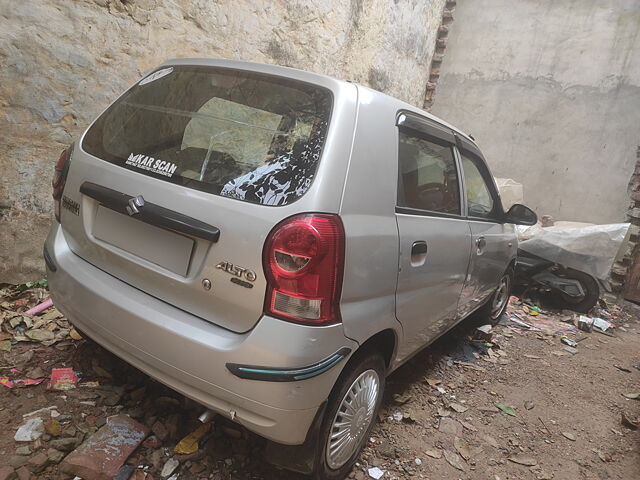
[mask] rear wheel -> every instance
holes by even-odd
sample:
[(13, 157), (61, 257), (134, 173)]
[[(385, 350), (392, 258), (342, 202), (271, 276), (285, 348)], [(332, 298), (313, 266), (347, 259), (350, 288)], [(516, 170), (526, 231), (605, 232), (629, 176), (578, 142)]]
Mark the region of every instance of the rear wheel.
[(330, 397), (320, 434), (318, 454), (315, 464), (315, 478), (331, 480), (344, 478), (352, 468), (374, 424), (376, 413), (382, 400), (385, 382), (384, 373), (385, 369), (382, 357), (376, 354), (369, 354), (353, 361), (341, 375)]

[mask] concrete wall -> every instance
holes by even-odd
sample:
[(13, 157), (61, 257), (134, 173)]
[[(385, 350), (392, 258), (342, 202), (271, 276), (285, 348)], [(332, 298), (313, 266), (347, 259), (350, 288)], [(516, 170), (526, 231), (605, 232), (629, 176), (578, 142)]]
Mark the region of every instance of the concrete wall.
[(438, 83), (432, 112), (475, 136), (497, 177), (511, 177), (524, 184), (525, 202), (540, 214), (550, 214), (556, 219), (603, 223), (624, 221), (629, 200), (626, 189), (636, 161), (636, 149), (640, 142), (640, 0), (460, 0), (456, 8)]
[(0, 199), (0, 282), (15, 282), (42, 276), (41, 246), (50, 224), (52, 203), (50, 181), (54, 164), (61, 150), (75, 138), (90, 121), (145, 70), (168, 58), (194, 56), (224, 57), (285, 65), (357, 81), (420, 106), (445, 0), (174, 0), (170, 2), (159, 0), (0, 0)]

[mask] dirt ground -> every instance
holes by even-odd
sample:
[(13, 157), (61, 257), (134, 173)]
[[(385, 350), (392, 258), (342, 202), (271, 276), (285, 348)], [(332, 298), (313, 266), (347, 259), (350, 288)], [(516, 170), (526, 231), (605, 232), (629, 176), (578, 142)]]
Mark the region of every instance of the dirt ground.
[[(516, 311), (535, 331), (524, 329), (505, 319), (493, 332), (491, 348), (468, 340), (474, 332), (473, 320), (461, 324), (389, 377), (383, 407), (370, 438), (350, 478), (374, 478), (376, 467), (384, 473), (382, 479), (478, 479), (497, 480), (520, 479), (640, 479), (640, 431), (621, 421), (623, 412), (632, 423), (640, 416), (640, 401), (622, 395), (640, 392), (640, 308), (629, 304), (618, 315), (613, 336), (582, 332), (561, 321), (563, 315), (527, 316), (518, 305), (510, 306), (510, 316)], [(139, 470), (133, 479), (159, 479), (162, 468), (172, 456), (179, 461), (178, 479), (301, 479), (306, 477), (276, 469), (263, 460), (265, 444), (260, 438), (219, 418), (194, 455), (174, 455), (175, 443), (198, 426), (196, 418), (200, 410), (196, 404), (145, 376), (90, 341), (74, 340), (66, 320), (49, 312), (50, 321), (39, 324), (55, 334), (48, 347), (25, 336), (19, 326), (11, 327), (8, 320), (47, 294), (43, 291), (29, 297), (29, 304), (16, 304), (16, 297), (0, 299), (1, 341), (11, 340), (11, 347), (3, 346), (0, 374), (8, 379), (46, 377), (39, 385), (8, 388), (0, 384), (0, 466), (25, 467), (37, 478), (68, 478), (58, 472), (61, 455), (54, 448), (70, 451), (103, 425), (109, 416), (123, 412), (152, 428), (153, 433), (126, 462)], [(33, 442), (14, 442), (14, 436), (26, 413), (55, 405), (56, 419), (44, 419), (58, 425)], [(80, 382), (99, 382), (63, 392), (47, 389), (47, 376), (52, 368), (69, 366), (80, 374)], [(560, 332), (579, 341), (576, 354), (565, 351)], [(64, 448), (55, 440), (70, 439)]]

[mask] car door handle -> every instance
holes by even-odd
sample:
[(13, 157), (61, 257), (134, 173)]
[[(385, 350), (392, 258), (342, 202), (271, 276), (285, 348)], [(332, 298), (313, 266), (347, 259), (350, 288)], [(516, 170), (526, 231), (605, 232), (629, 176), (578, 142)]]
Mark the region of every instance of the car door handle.
[(216, 227), (196, 219), (152, 203), (146, 202), (141, 196), (135, 197), (117, 191), (91, 182), (84, 182), (79, 189), (81, 193), (92, 198), (105, 207), (122, 214), (128, 215), (135, 219), (154, 226), (172, 230), (184, 234), (204, 239), (214, 243), (219, 240), (220, 230)]
[(412, 246), (411, 251), (411, 264), (414, 268), (422, 265), (425, 263), (428, 249), (426, 241), (420, 240), (422, 241), (415, 241)]
[(485, 237), (480, 237), (475, 240), (477, 250), (477, 254), (481, 254), (486, 246), (486, 241)]

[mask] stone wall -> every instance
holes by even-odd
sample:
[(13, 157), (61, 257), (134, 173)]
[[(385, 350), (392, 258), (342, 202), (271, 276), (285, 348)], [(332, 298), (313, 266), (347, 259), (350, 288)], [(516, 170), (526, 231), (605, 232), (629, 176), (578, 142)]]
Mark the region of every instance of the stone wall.
[(640, 142), (640, 0), (462, 0), (457, 3), (454, 23), (450, 26), (433, 105), (431, 111), (474, 136), (483, 150), (495, 175), (514, 179), (523, 184), (525, 201), (541, 215), (548, 214), (559, 220), (610, 223), (625, 221), (628, 201), (626, 187), (636, 164), (636, 149)]
[(75, 138), (92, 119), (145, 71), (167, 58), (196, 56), (229, 58), (279, 64), (326, 74), (362, 83), (417, 105), (421, 105), (445, 0), (292, 0), (175, 0), (170, 2), (159, 0), (0, 0), (0, 227), (0, 282), (17, 282), (42, 276), (41, 246), (51, 221), (51, 194), (50, 181), (54, 164), (61, 150)]

